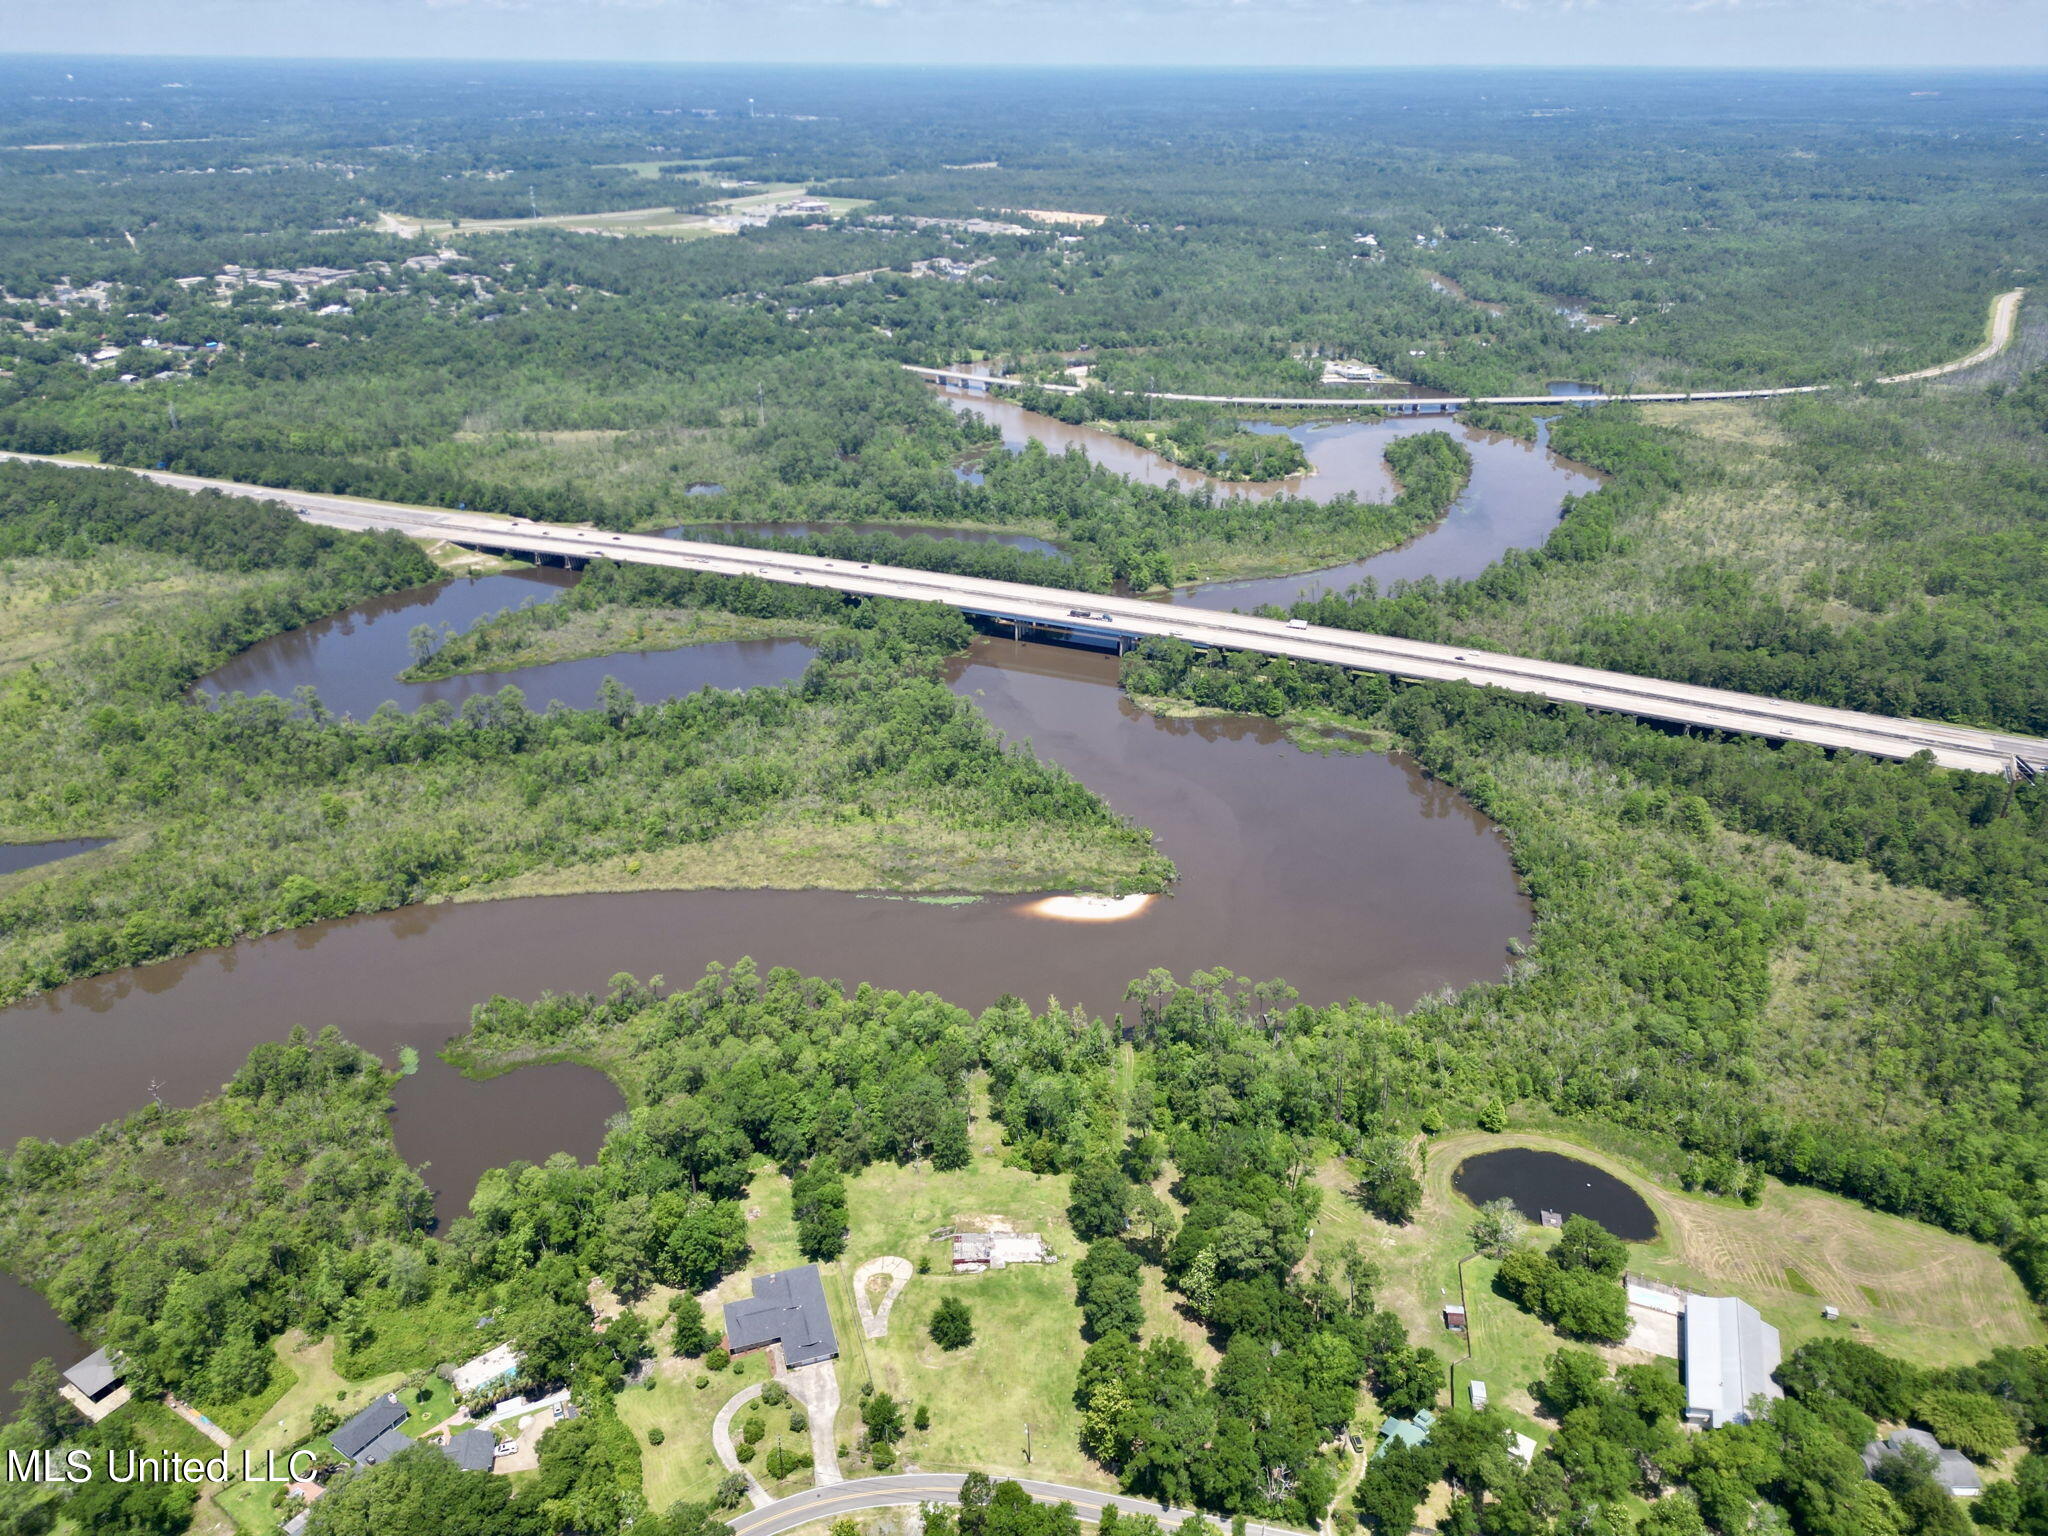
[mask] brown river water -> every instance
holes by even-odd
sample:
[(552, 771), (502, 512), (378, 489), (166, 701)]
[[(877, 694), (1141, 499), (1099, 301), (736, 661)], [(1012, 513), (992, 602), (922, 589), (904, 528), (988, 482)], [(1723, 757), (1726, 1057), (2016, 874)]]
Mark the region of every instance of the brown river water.
[(1277, 577), (1207, 584), (1176, 591), (1163, 600), (1215, 611), (1280, 606), (1373, 579), (1383, 590), (1394, 582), (1432, 577), (1447, 580), (1475, 577), (1511, 549), (1540, 546), (1561, 519), (1567, 497), (1589, 494), (1603, 482), (1597, 473), (1549, 451), (1547, 422), (1533, 442), (1475, 428), (1445, 414), (1399, 416), (1371, 422), (1245, 423), (1254, 431), (1282, 431), (1304, 446), (1311, 472), (1272, 482), (1225, 482), (1188, 470), (1108, 432), (1068, 424), (986, 395), (944, 391), (948, 407), (997, 425), (1012, 452), (1034, 438), (1056, 453), (1077, 447), (1097, 462), (1144, 482), (1265, 500), (1287, 495), (1323, 501), (1348, 492), (1365, 501), (1391, 501), (1398, 489), (1383, 457), (1387, 446), (1399, 437), (1444, 431), (1465, 446), (1473, 461), (1471, 482), (1443, 520), (1402, 546), (1325, 570)]
[[(1311, 1003), (1357, 998), (1403, 1008), (1436, 991), (1499, 977), (1532, 918), (1500, 835), (1471, 805), (1400, 756), (1301, 753), (1268, 721), (1154, 719), (1118, 692), (1113, 656), (986, 638), (953, 668), (952, 683), (1001, 730), (1067, 767), (1118, 811), (1151, 830), (1181, 872), (1173, 893), (1122, 922), (1069, 922), (1035, 913), (1031, 896), (948, 906), (848, 893), (764, 891), (643, 892), (440, 905), (333, 921), (72, 984), (0, 1012), (0, 1146), (23, 1134), (73, 1138), (148, 1101), (195, 1103), (225, 1082), (256, 1042), (330, 1024), (390, 1061), (404, 1044), (421, 1050), (421, 1069), (397, 1087), (393, 1129), (401, 1154), (425, 1169), (444, 1221), (462, 1212), (482, 1170), (563, 1150), (590, 1159), (622, 1100), (601, 1074), (570, 1065), (529, 1068), (477, 1083), (434, 1057), (483, 997), (599, 988), (619, 970), (687, 984), (710, 962), (737, 960), (940, 996), (975, 1009), (1006, 993), (1115, 1013), (1127, 982), (1158, 966), (1180, 975), (1221, 965), (1253, 979), (1286, 978)], [(388, 698), (406, 709), (517, 683), (537, 708), (551, 698), (586, 705), (609, 674), (649, 701), (698, 688), (779, 684), (800, 673), (808, 652), (791, 642), (714, 645), (413, 685), (395, 683), (415, 624), (465, 626), (484, 613), (555, 595), (561, 572), (464, 579), (387, 598), (256, 646), (205, 681), (201, 693), (317, 690), (327, 707), (362, 717)], [(1515, 544), (1541, 542), (1566, 495), (1598, 482), (1541, 448), (1428, 417), (1301, 429), (1314, 466), (1305, 494), (1391, 495), (1380, 453), (1396, 434), (1449, 429), (1474, 449), (1475, 482), (1459, 510), (1401, 552), (1417, 575), (1469, 575)], [(0, 1394), (39, 1355), (71, 1351), (76, 1342), (33, 1293), (9, 1281), (0, 1296)], [(1150, 480), (1194, 477), (1119, 439), (1031, 416), (1016, 427)], [(1233, 607), (1288, 600), (1255, 582), (1176, 595), (1178, 600)], [(977, 398), (954, 408), (1029, 413)]]

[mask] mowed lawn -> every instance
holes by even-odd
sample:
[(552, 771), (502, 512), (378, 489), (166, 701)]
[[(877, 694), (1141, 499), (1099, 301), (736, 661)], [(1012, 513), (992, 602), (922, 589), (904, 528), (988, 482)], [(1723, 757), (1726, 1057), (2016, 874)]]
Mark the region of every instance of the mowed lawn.
[[(708, 1372), (700, 1360), (682, 1360), (664, 1350), (654, 1363), (653, 1388), (630, 1386), (616, 1396), (617, 1413), (639, 1442), (645, 1494), (652, 1509), (663, 1512), (676, 1502), (708, 1500), (725, 1474), (712, 1446), (711, 1426), (719, 1410), (738, 1392), (767, 1378), (765, 1356), (740, 1359), (733, 1370)], [(663, 1444), (649, 1445), (646, 1431), (657, 1426), (663, 1430)], [(699, 1388), (696, 1382), (708, 1378), (709, 1385)]]
[[(1935, 1366), (1980, 1358), (1993, 1343), (2030, 1344), (2048, 1337), (2009, 1267), (1990, 1248), (1919, 1223), (1870, 1211), (1840, 1198), (1771, 1181), (1758, 1208), (1667, 1188), (1615, 1154), (1546, 1132), (1472, 1133), (1424, 1144), (1423, 1207), (1412, 1224), (1396, 1228), (1365, 1215), (1344, 1194), (1350, 1180), (1340, 1164), (1327, 1164), (1318, 1177), (1328, 1192), (1311, 1252), (1334, 1265), (1334, 1250), (1349, 1237), (1383, 1268), (1382, 1300), (1402, 1315), (1415, 1342), (1428, 1343), (1452, 1359), (1464, 1355), (1465, 1342), (1443, 1330), (1440, 1308), (1458, 1297), (1458, 1263), (1471, 1252), (1468, 1231), (1475, 1209), (1451, 1188), (1452, 1175), (1465, 1157), (1505, 1147), (1529, 1146), (1581, 1158), (1629, 1184), (1651, 1205), (1660, 1226), (1657, 1239), (1630, 1247), (1631, 1270), (1698, 1292), (1741, 1296), (1780, 1330), (1785, 1349), (1824, 1335), (1857, 1338), (1922, 1365)], [(1465, 1268), (1474, 1359), (1455, 1371), (1460, 1397), (1472, 1376), (1487, 1381), (1492, 1400), (1526, 1416), (1534, 1409), (1526, 1386), (1563, 1339), (1491, 1292), (1492, 1262), (1473, 1259)], [(1823, 1304), (1842, 1309), (1838, 1323), (1822, 1320)]]
[[(872, 1167), (848, 1182), (850, 1233), (848, 1252), (827, 1285), (841, 1333), (842, 1441), (858, 1434), (859, 1387), (870, 1379), (905, 1405), (906, 1419), (920, 1403), (932, 1414), (930, 1431), (910, 1434), (899, 1449), (908, 1463), (931, 1469), (981, 1468), (996, 1476), (1036, 1476), (1088, 1486), (1112, 1486), (1077, 1449), (1079, 1418), (1071, 1400), (1074, 1377), (1084, 1346), (1073, 1296), (1072, 1263), (1082, 1249), (1065, 1220), (1068, 1180), (1005, 1167), (984, 1153), (970, 1169), (944, 1173), (891, 1167)], [(1060, 1261), (957, 1277), (950, 1273), (950, 1245), (930, 1236), (955, 1224), (998, 1216), (1015, 1230), (1041, 1232)], [(895, 1304), (885, 1339), (864, 1339), (852, 1300), (850, 1275), (867, 1259), (894, 1254), (912, 1262), (928, 1257), (933, 1273), (913, 1276)], [(928, 1324), (941, 1299), (951, 1295), (968, 1303), (976, 1333), (974, 1345), (957, 1352), (940, 1351), (929, 1339)], [(1031, 1460), (1026, 1460), (1026, 1425), (1030, 1426)]]

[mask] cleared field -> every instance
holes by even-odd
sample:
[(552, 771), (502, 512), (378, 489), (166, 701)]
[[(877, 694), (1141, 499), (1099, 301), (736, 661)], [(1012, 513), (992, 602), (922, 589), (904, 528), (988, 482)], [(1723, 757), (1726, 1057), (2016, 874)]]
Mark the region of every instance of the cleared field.
[[(1083, 1347), (1070, 1267), (1081, 1248), (1065, 1220), (1068, 1180), (1005, 1167), (984, 1155), (969, 1169), (946, 1173), (888, 1167), (871, 1168), (848, 1182), (851, 1234), (847, 1255), (827, 1283), (842, 1341), (840, 1438), (849, 1445), (858, 1430), (859, 1385), (868, 1379), (906, 1405), (906, 1418), (919, 1403), (931, 1410), (931, 1429), (910, 1434), (898, 1448), (904, 1461), (919, 1468), (957, 1470), (979, 1467), (996, 1476), (1038, 1476), (1085, 1486), (1111, 1486), (1077, 1449), (1079, 1419), (1070, 1394)], [(949, 1246), (929, 1235), (960, 1221), (999, 1216), (1016, 1230), (1041, 1232), (1061, 1261), (956, 1277), (950, 1274)], [(847, 1278), (862, 1261), (887, 1254), (932, 1262), (932, 1274), (913, 1276), (893, 1307), (887, 1338), (866, 1341), (854, 1321)], [(927, 1326), (942, 1297), (957, 1296), (970, 1307), (977, 1337), (968, 1349), (947, 1353), (931, 1343)], [(1026, 1462), (1026, 1425), (1032, 1457)]]
[[(588, 213), (554, 214), (503, 219), (442, 220), (416, 217), (387, 211), (379, 214), (379, 228), (410, 237), (432, 236), (455, 232), (504, 232), (536, 228), (558, 228), (578, 233), (699, 238), (735, 232), (734, 218), (771, 213), (777, 205), (810, 196), (800, 184), (773, 184), (768, 187), (714, 203), (715, 213), (680, 213), (671, 205)], [(815, 200), (825, 205), (822, 212), (812, 211), (814, 217), (836, 218), (868, 205), (869, 200), (821, 197)]]
[[(1577, 1156), (1627, 1182), (1649, 1202), (1659, 1221), (1659, 1238), (1631, 1249), (1632, 1269), (1687, 1288), (1743, 1296), (1781, 1330), (1787, 1348), (1827, 1333), (1846, 1333), (1928, 1366), (1979, 1358), (1991, 1342), (2029, 1345), (2048, 1337), (2015, 1276), (1992, 1249), (1919, 1223), (1871, 1211), (1822, 1192), (1770, 1182), (1756, 1209), (1663, 1188), (1620, 1159), (1561, 1137), (1533, 1133), (1474, 1134), (1446, 1138), (1429, 1148), (1424, 1223), (1449, 1222), (1460, 1242), (1472, 1208), (1450, 1190), (1450, 1175), (1467, 1155), (1506, 1146), (1533, 1146)], [(1842, 1321), (1828, 1324), (1819, 1314), (1824, 1303), (1841, 1308)]]
[(389, 213), (379, 216), (388, 231), (412, 237), (440, 235), (452, 232), (504, 232), (536, 228), (560, 228), (580, 232), (688, 237), (720, 233), (707, 215), (677, 213), (672, 205), (602, 212), (490, 220), (476, 219), (458, 221), (427, 219)]
[[(1444, 1329), (1440, 1308), (1460, 1299), (1460, 1263), (1471, 1251), (1466, 1235), (1472, 1209), (1449, 1191), (1447, 1162), (1440, 1177), (1425, 1176), (1425, 1199), (1415, 1222), (1397, 1228), (1368, 1215), (1347, 1195), (1353, 1180), (1340, 1161), (1319, 1168), (1316, 1178), (1326, 1192), (1311, 1244), (1309, 1264), (1324, 1263), (1340, 1284), (1342, 1269), (1335, 1252), (1345, 1241), (1355, 1242), (1381, 1272), (1378, 1302), (1396, 1312), (1407, 1327), (1411, 1343), (1431, 1347), (1455, 1365), (1452, 1386), (1461, 1395), (1472, 1379), (1487, 1381), (1491, 1403), (1517, 1417), (1523, 1429), (1541, 1438), (1548, 1430), (1539, 1420), (1527, 1385), (1541, 1374), (1544, 1359), (1565, 1341), (1546, 1326), (1491, 1291), (1495, 1263), (1477, 1259), (1464, 1266), (1472, 1361), (1463, 1363), (1467, 1341)], [(1367, 1429), (1376, 1428), (1379, 1413), (1364, 1415)]]

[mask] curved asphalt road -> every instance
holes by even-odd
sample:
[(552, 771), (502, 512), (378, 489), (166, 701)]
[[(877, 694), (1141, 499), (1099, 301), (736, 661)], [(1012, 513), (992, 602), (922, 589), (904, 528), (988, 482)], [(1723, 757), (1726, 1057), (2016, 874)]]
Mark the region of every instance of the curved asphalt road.
[[(777, 1536), (814, 1521), (871, 1509), (957, 1502), (963, 1476), (945, 1473), (912, 1473), (861, 1479), (823, 1488), (808, 1489), (727, 1520), (736, 1536)], [(1197, 1513), (1111, 1493), (1025, 1479), (1015, 1479), (1034, 1499), (1049, 1502), (1068, 1501), (1085, 1521), (1095, 1521), (1106, 1506), (1115, 1506), (1120, 1513), (1152, 1515), (1169, 1532)], [(1246, 1536), (1301, 1536), (1292, 1529), (1248, 1521)]]

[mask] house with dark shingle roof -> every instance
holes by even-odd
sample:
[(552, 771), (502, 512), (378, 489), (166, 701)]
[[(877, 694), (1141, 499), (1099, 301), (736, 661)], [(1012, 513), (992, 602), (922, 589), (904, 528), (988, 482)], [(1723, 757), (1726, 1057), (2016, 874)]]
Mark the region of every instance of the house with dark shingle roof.
[(1883, 1461), (1908, 1454), (1908, 1447), (1921, 1451), (1932, 1464), (1931, 1473), (1936, 1484), (1955, 1498), (1975, 1497), (1983, 1492), (1982, 1477), (1976, 1466), (1957, 1450), (1942, 1445), (1931, 1433), (1906, 1426), (1883, 1441), (1872, 1441), (1861, 1454), (1868, 1473), (1874, 1475)]
[(408, 1411), (394, 1394), (384, 1394), (334, 1431), (329, 1439), (338, 1455), (360, 1468), (382, 1463), (415, 1443), (397, 1428), (408, 1418)]
[(817, 1265), (811, 1264), (754, 1278), (752, 1298), (726, 1303), (724, 1311), (728, 1351), (735, 1354), (780, 1343), (787, 1366), (794, 1368), (836, 1358), (838, 1347)]
[(472, 1426), (452, 1435), (440, 1449), (462, 1469), (472, 1471), (491, 1471), (494, 1465), (496, 1438), (490, 1431), (476, 1426)]

